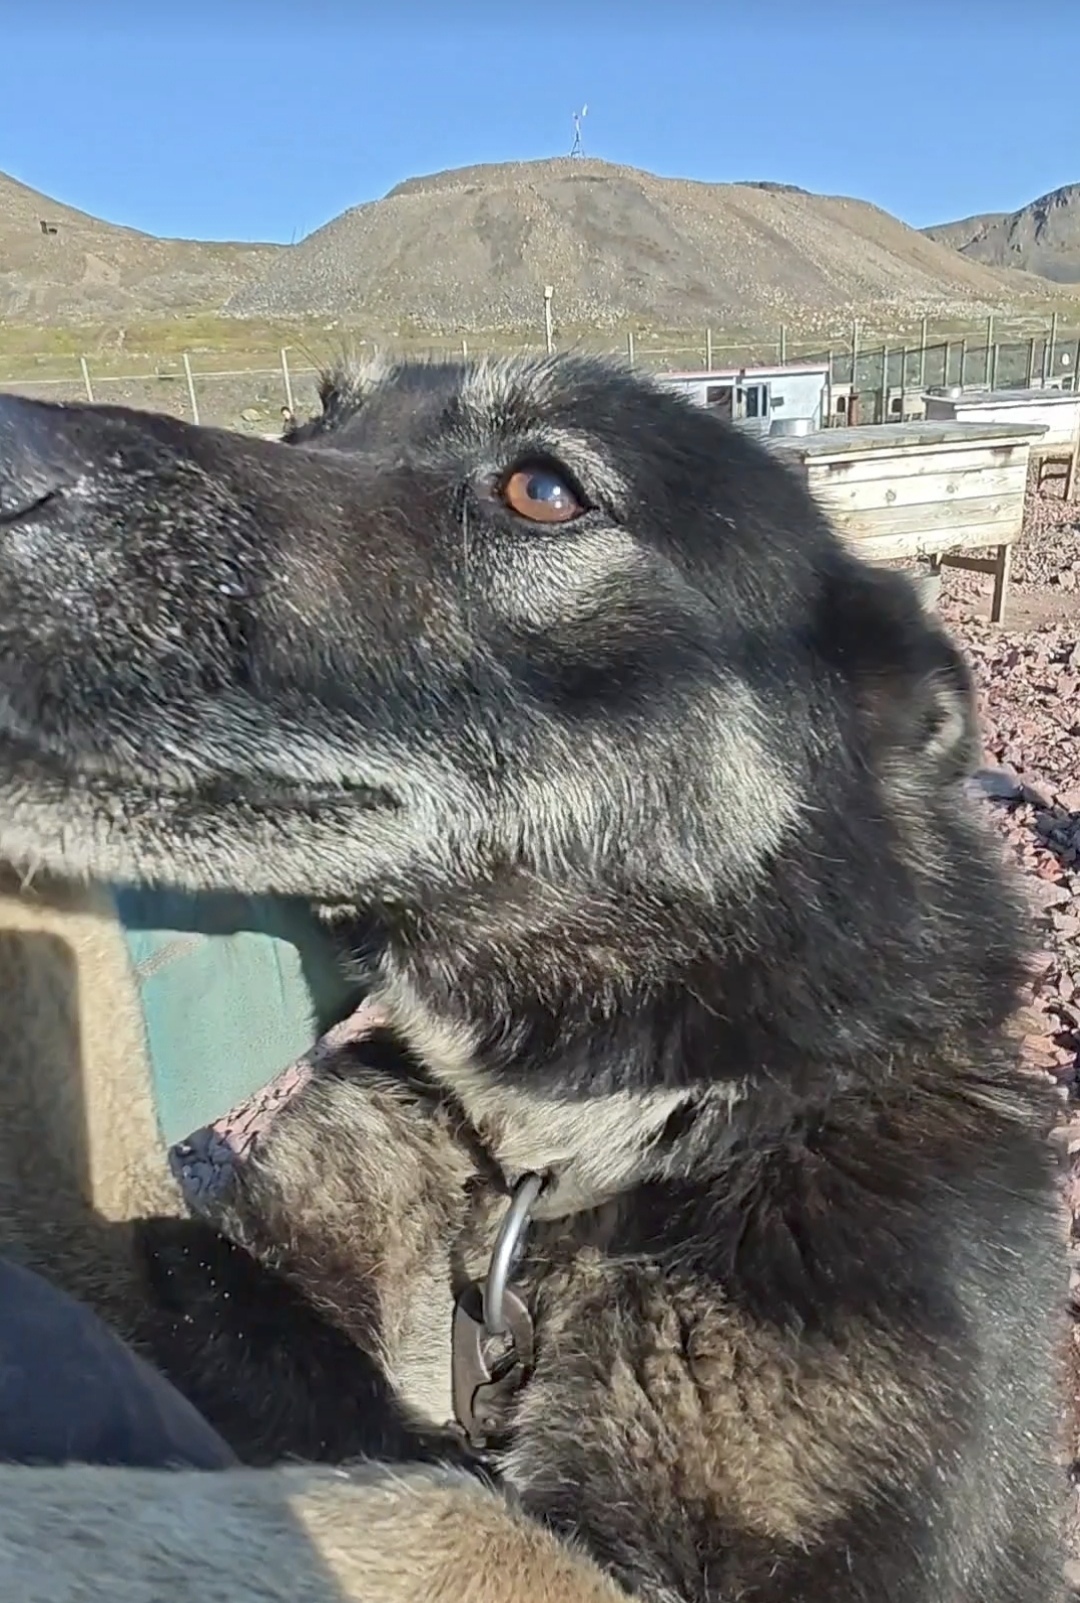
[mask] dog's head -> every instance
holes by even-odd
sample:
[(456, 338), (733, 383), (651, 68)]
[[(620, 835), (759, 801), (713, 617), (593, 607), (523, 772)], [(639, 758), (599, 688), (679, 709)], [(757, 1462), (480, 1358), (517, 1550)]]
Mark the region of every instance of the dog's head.
[[(277, 444), (133, 411), (0, 398), (0, 853), (21, 866), (77, 875), (298, 894), (366, 909), (373, 960), (448, 1004), (471, 993), (492, 1039), (526, 993), (537, 1018), (614, 1018), (627, 995), (697, 994), (718, 1031), (748, 1007), (781, 1023), (760, 972), (783, 962), (806, 970), (789, 985), (808, 1051), (813, 1024), (866, 1043), (865, 996), (890, 964), (898, 1014), (929, 1020), (942, 987), (930, 970), (946, 944), (974, 976), (989, 972), (975, 888), (962, 917), (942, 888), (935, 853), (982, 854), (957, 785), (978, 748), (963, 662), (900, 574), (867, 568), (844, 549), (798, 481), (757, 444), (664, 390), (600, 363), (559, 359), (471, 366), (419, 364), (327, 380), (321, 415)], [(720, 997), (715, 966), (737, 975), (742, 994)]]

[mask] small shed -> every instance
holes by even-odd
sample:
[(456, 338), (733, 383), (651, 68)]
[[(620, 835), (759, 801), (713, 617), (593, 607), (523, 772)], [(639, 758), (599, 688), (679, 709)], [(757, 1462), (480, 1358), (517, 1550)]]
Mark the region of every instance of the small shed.
[[(1001, 622), (1004, 613), (1011, 548), (1022, 528), (1026, 482), (1032, 448), (1042, 440), (1045, 426), (1038, 423), (928, 421), (829, 429), (804, 438), (769, 440), (770, 448), (799, 467), (809, 487), (839, 532), (871, 561), (929, 556), (934, 566), (945, 563), (994, 575), (991, 620)], [(994, 556), (974, 555), (991, 549)]]
[(828, 415), (829, 363), (821, 363), (668, 372), (656, 374), (657, 381), (679, 392), (695, 403), (709, 408), (755, 433), (768, 434), (774, 420), (804, 420), (814, 429), (823, 428)]
[(1041, 425), (1045, 430), (1037, 451), (1055, 452), (1072, 449), (1080, 436), (1080, 393), (1056, 389), (1036, 389), (966, 390), (958, 394), (929, 392), (924, 396), (927, 421), (946, 421)]

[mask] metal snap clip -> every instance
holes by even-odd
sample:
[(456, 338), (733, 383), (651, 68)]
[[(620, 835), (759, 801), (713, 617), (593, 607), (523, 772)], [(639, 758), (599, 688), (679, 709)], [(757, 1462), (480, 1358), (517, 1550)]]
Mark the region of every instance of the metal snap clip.
[(508, 1282), (521, 1253), (531, 1210), (542, 1188), (542, 1177), (529, 1173), (518, 1182), (496, 1238), (486, 1278), (467, 1287), (455, 1306), (452, 1333), (452, 1391), (454, 1411), (458, 1424), (474, 1448), (482, 1448), (501, 1433), (510, 1401), (526, 1382), (534, 1360), (534, 1326), (527, 1305)]

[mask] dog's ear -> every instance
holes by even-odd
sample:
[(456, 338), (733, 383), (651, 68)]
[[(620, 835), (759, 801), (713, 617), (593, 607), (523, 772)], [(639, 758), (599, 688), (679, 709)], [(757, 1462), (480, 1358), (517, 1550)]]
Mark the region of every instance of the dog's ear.
[(970, 673), (957, 648), (942, 635), (918, 658), (890, 669), (877, 669), (861, 677), (858, 687), (858, 701), (869, 726), (872, 749), (879, 763), (890, 772), (929, 786), (951, 783), (969, 776), (979, 765), (981, 750), (974, 686)]
[(982, 753), (975, 680), (967, 660), (942, 623), (937, 611), (942, 577), (938, 571), (927, 569), (907, 573), (928, 629), (914, 649), (914, 677), (911, 716), (911, 749), (921, 755), (928, 777), (945, 782), (969, 776), (979, 765)]
[(359, 413), (371, 393), (385, 377), (388, 370), (384, 362), (376, 358), (360, 362), (343, 359), (322, 371), (316, 388), (321, 412), (301, 423), (294, 419), (282, 435), (284, 443), (297, 444), (334, 431)]
[(936, 588), (910, 575), (866, 565), (856, 579), (850, 572), (835, 592), (827, 609), (832, 645), (855, 689), (857, 702), (869, 734), (873, 760), (891, 772), (928, 786), (947, 784), (968, 776), (978, 767), (982, 753), (974, 678), (962, 653), (945, 630), (935, 610)]
[(979, 765), (982, 749), (974, 684), (969, 668), (957, 648), (943, 636), (940, 662), (926, 672), (916, 684), (912, 710), (912, 749), (921, 757), (927, 777), (946, 783), (970, 776)]

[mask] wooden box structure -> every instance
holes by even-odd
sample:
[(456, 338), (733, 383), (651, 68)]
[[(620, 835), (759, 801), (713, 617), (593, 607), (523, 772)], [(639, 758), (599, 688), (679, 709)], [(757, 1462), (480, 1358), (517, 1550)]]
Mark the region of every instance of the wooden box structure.
[(995, 623), (1003, 620), (1012, 545), (1022, 529), (1026, 483), (1032, 447), (1042, 439), (1046, 425), (949, 421), (831, 428), (802, 438), (771, 438), (769, 448), (800, 469), (809, 487), (839, 533), (870, 561), (928, 557), (935, 568), (942, 563), (989, 573), (995, 578), (990, 616)]
[(1043, 436), (1031, 452), (1038, 464), (1040, 485), (1047, 469), (1054, 469), (1052, 476), (1064, 479), (1064, 495), (1067, 500), (1072, 494), (1080, 445), (1080, 393), (1051, 388), (968, 390), (957, 394), (928, 392), (925, 397), (925, 417), (934, 421), (985, 422), (1044, 426)]

